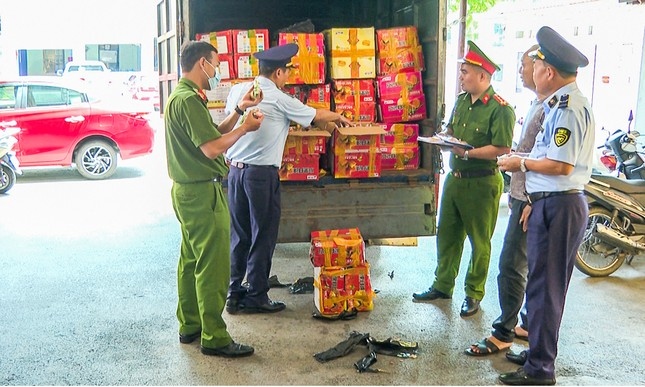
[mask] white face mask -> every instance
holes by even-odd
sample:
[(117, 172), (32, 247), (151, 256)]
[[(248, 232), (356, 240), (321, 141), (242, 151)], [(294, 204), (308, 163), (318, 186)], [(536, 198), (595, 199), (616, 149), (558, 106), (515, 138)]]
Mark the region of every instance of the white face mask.
[(214, 67), (210, 62), (206, 61), (212, 68), (214, 68), (215, 72), (213, 77), (209, 77), (205, 70), (202, 69), (205, 74), (206, 74), (208, 78), (209, 86), (210, 90), (214, 90), (218, 85), (219, 84), (221, 79), (221, 75), (218, 67)]

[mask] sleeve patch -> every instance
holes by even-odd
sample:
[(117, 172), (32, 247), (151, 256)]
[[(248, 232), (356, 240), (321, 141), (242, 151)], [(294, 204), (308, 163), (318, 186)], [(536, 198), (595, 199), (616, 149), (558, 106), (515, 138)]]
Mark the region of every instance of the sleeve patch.
[(569, 140), (571, 136), (571, 132), (570, 130), (566, 128), (560, 127), (555, 130), (554, 139), (555, 144), (558, 148), (566, 144)]

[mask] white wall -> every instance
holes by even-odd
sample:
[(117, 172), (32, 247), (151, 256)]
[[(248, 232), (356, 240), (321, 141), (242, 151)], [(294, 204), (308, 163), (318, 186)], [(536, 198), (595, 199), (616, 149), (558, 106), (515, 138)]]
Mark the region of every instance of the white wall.
[[(486, 53), (505, 67), (505, 80), (500, 84), (493, 85), (502, 96), (517, 105), (516, 115), (524, 115), (530, 93), (515, 93), (515, 80), (518, 67), (517, 55), (535, 43), (535, 33), (543, 24), (552, 27), (583, 52), (590, 59), (590, 65), (579, 70), (578, 85), (592, 103), (598, 130), (603, 126), (609, 129), (626, 128), (629, 110), (636, 112), (640, 78), (640, 66), (643, 48), (643, 29), (645, 25), (645, 5), (632, 5), (620, 4), (615, 0), (590, 0), (584, 1), (564, 0), (517, 0), (501, 3), (485, 14), (478, 15), (480, 37), (477, 43)], [(506, 37), (503, 47), (492, 47), (494, 23), (506, 24)], [(524, 38), (516, 38), (516, 31), (524, 31)], [(578, 35), (574, 37), (574, 30), (577, 26)], [(603, 77), (609, 81), (603, 84)]]
[(154, 64), (154, 38), (156, 34), (156, 0), (0, 0), (0, 15), (2, 23), (2, 33), (0, 37), (0, 76), (13, 76), (18, 74), (16, 52), (20, 49), (72, 49), (74, 59), (85, 59), (85, 44), (141, 44), (142, 71), (152, 71)]

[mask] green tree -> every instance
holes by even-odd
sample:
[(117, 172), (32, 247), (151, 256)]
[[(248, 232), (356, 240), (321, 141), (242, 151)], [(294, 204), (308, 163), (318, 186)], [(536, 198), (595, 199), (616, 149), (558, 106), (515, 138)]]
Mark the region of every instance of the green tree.
[(465, 34), (469, 39), (476, 40), (477, 38), (476, 25), (473, 21), (472, 14), (481, 13), (485, 12), (494, 6), (495, 6), (498, 0), (448, 0), (448, 8), (451, 13), (459, 14), (462, 6), (462, 3), (467, 5), (467, 11), (464, 19), (465, 23)]

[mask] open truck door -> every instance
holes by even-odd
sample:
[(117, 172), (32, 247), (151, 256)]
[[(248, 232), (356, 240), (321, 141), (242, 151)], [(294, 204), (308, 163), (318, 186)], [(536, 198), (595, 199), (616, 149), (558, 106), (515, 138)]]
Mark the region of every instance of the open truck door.
[[(164, 105), (180, 76), (178, 53), (182, 43), (195, 38), (197, 33), (234, 29), (266, 28), (274, 37), (279, 29), (310, 19), (317, 33), (335, 27), (372, 27), (379, 29), (413, 25), (417, 28), (425, 59), (425, 70), (422, 74), (428, 117), (420, 122), (420, 136), (431, 136), (440, 125), (444, 114), (446, 6), (446, 0), (293, 0), (262, 0), (241, 2), (237, 0), (162, 0), (157, 4), (158, 36), (157, 45), (162, 115)], [(327, 175), (314, 182), (282, 182), (282, 214), (278, 242), (305, 242), (310, 240), (310, 232), (316, 230), (358, 227), (365, 239), (422, 236), (435, 235), (439, 176), (441, 157), (440, 149), (420, 142), (420, 166), (418, 170), (396, 171), (384, 171), (380, 178), (360, 179), (337, 179)], [(247, 9), (240, 10), (242, 2)]]

